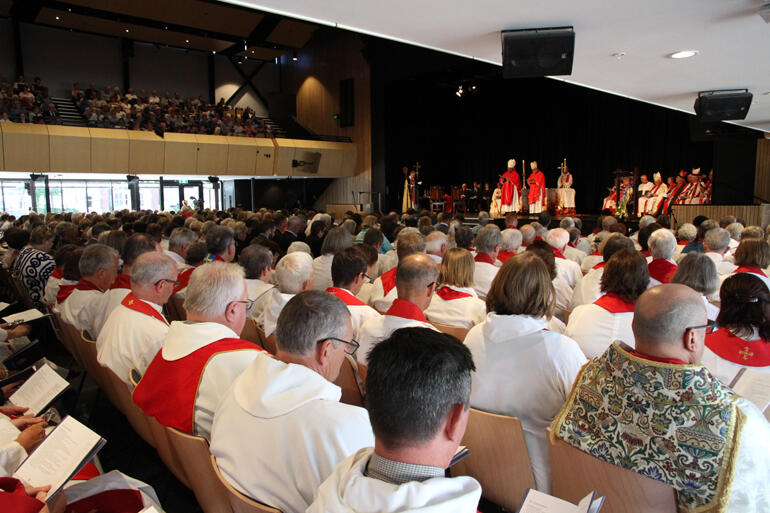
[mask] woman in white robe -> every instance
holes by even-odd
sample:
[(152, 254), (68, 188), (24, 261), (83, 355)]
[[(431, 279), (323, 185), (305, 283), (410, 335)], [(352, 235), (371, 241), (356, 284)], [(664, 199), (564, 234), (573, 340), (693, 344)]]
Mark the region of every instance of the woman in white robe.
[(438, 278), (438, 286), (432, 298), (429, 306), (424, 313), (428, 321), (453, 326), (463, 327), (469, 329), (484, 320), (486, 316), (486, 303), (479, 298), (473, 287), (474, 281), (474, 262), (472, 254), (468, 250), (461, 248), (452, 248), (444, 255), (440, 268)]

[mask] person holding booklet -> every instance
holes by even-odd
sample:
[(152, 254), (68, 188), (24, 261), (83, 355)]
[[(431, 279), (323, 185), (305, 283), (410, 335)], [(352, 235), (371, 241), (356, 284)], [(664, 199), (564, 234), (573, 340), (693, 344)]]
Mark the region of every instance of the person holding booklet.
[(10, 475), (27, 456), (29, 452), (41, 442), (45, 436), (45, 422), (43, 418), (25, 414), (29, 409), (24, 406), (7, 405), (9, 406), (0, 406), (0, 475)]
[(450, 464), (464, 435), (469, 413), (473, 360), (468, 348), (452, 336), (424, 328), (411, 327), (397, 330), (373, 348), (369, 356), (365, 404), (375, 436), (374, 447), (363, 448), (340, 463), (318, 489), (316, 497), (306, 513), (346, 513), (364, 511), (426, 513), (431, 512), (476, 513), (482, 488), (472, 476), (445, 477), (445, 470)]

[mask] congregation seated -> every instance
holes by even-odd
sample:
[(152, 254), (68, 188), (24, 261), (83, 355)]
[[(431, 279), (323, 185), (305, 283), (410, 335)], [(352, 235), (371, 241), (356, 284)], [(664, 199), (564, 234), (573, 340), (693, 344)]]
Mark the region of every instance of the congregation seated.
[(501, 232), (501, 248), (498, 253), (497, 258), (500, 262), (504, 263), (511, 257), (520, 252), (522, 241), (522, 234), (517, 228), (507, 228)]
[(187, 253), (191, 246), (198, 241), (198, 235), (188, 228), (182, 227), (173, 228), (168, 240), (168, 246), (164, 251), (166, 255), (173, 259), (177, 265), (179, 271), (181, 272), (190, 266), (186, 262)]
[(79, 277), (71, 283), (65, 283), (64, 272), (65, 263), (70, 259), (73, 252), (79, 249), (77, 245), (73, 244), (65, 244), (59, 248), (54, 257), (54, 268), (45, 284), (43, 295), (43, 302), (47, 305), (52, 306), (56, 304), (56, 297), (59, 293), (59, 289), (62, 284), (74, 285)]
[(581, 242), (581, 233), (579, 228), (573, 226), (566, 229), (569, 235), (569, 241), (563, 252), (565, 258), (574, 262), (580, 266), (583, 260), (587, 255), (587, 251), (582, 250), (578, 246)]
[(354, 339), (359, 339), (362, 324), (369, 319), (379, 317), (379, 313), (357, 297), (361, 289), (367, 280), (368, 265), (362, 250), (357, 245), (342, 250), (335, 255), (331, 267), (331, 274), (333, 285), (325, 290), (341, 300), (347, 307), (350, 313)]
[(404, 228), (398, 235), (396, 241), (396, 248), (394, 252), (395, 262), (392, 268), (380, 275), (374, 282), (368, 303), (379, 312), (384, 312), (388, 310), (397, 296), (396, 287), (396, 279), (397, 265), (409, 255), (420, 253), (424, 254), (426, 245), (424, 236), (419, 233), (415, 228)]
[(273, 357), (265, 353), (256, 357), (222, 398), (214, 417), (211, 442), (211, 450), (225, 479), (244, 494), (287, 513), (303, 513), (312, 501), (318, 487), (332, 472), (336, 465), (362, 448), (371, 446), (374, 441), (367, 414), (363, 408), (340, 403), (341, 389), (332, 382), (339, 376), (341, 365), (347, 365), (345, 354), (353, 354), (356, 349), (349, 312), (344, 303), (330, 294), (318, 291), (308, 291), (295, 295), (282, 310), (277, 327), (277, 354)]
[(489, 224), (478, 231), (475, 241), (476, 253), (474, 259), (475, 263), (474, 268), (474, 289), (479, 297), (486, 297), (492, 282), (499, 269), (499, 263), (497, 256), (500, 250), (502, 237), (500, 229), (495, 224)]
[(474, 260), (470, 252), (461, 248), (451, 248), (444, 256), (439, 271), (437, 281), (437, 287), (429, 305), (424, 314), (428, 321), (451, 326), (457, 326), (469, 329), (483, 321), (486, 316), (486, 306), (483, 300), (479, 299), (473, 286), (474, 282)]
[(692, 223), (684, 223), (679, 226), (676, 232), (677, 244), (677, 248), (675, 252), (675, 259), (679, 259), (682, 254), (685, 247), (693, 241), (694, 241), (697, 235), (697, 229)]
[(720, 283), (714, 262), (706, 254), (698, 253), (688, 253), (680, 261), (675, 272), (671, 278), (670, 283), (678, 283), (686, 285), (701, 294), (707, 314), (707, 318), (711, 321), (716, 321), (720, 308), (712, 303), (710, 299), (715, 296), (719, 289)]
[(601, 260), (589, 269), (589, 270), (575, 288), (573, 294), (570, 304), (570, 309), (574, 311), (579, 305), (590, 304), (597, 300), (601, 295), (601, 280), (606, 264), (612, 256), (621, 249), (626, 249), (633, 250), (634, 246), (633, 241), (627, 237), (616, 233), (610, 235), (601, 242), (597, 251)]
[(579, 284), (582, 279), (582, 273), (579, 264), (565, 257), (564, 252), (568, 246), (569, 240), (569, 235), (567, 231), (561, 228), (556, 228), (548, 232), (545, 239), (554, 252), (557, 276), (554, 282), (556, 290), (556, 301), (554, 315), (561, 320), (565, 320), (565, 311), (569, 309), (574, 289)]
[[(759, 277), (770, 289), (770, 280), (765, 271), (770, 265), (770, 245), (762, 238), (750, 238), (742, 237), (741, 242), (736, 250), (734, 260), (736, 268), (730, 274), (743, 273), (749, 273)], [(722, 275), (720, 280), (724, 281), (729, 275)]]
[(565, 334), (570, 338), (575, 340), (589, 359), (599, 357), (616, 340), (620, 339), (633, 347), (634, 339), (631, 324), (634, 314), (634, 306), (637, 299), (649, 286), (649, 273), (646, 259), (638, 252), (632, 249), (620, 249), (608, 260), (601, 277), (601, 297), (592, 303), (579, 306), (570, 314)]
[(0, 78), (0, 122), (44, 124), (60, 124), (60, 119), (55, 106), (50, 100), (48, 94), (48, 88), (43, 85), (39, 77), (35, 77), (33, 82), (26, 81), (22, 75), (13, 84), (4, 77)]
[(108, 316), (96, 340), (97, 358), (100, 364), (110, 369), (129, 386), (131, 369), (143, 374), (163, 344), (168, 331), (168, 322), (161, 310), (172, 294), (177, 282), (177, 266), (171, 258), (161, 253), (153, 251), (140, 255), (133, 264), (131, 270), (131, 290)]
[(741, 368), (745, 368), (770, 374), (770, 291), (758, 277), (750, 273), (737, 273), (727, 278), (722, 284), (719, 293), (721, 307), (715, 322), (720, 329), (706, 335), (704, 352), (702, 362), (717, 379), (729, 386)]
[(650, 286), (653, 286), (669, 282), (676, 270), (677, 266), (672, 260), (676, 247), (676, 240), (674, 235), (667, 228), (660, 228), (651, 234), (647, 242), (652, 258), (648, 265), (648, 269), (650, 277)]
[(177, 280), (179, 283), (175, 289), (174, 296), (184, 300), (186, 293), (186, 288), (192, 274), (196, 268), (204, 264), (207, 251), (206, 243), (201, 241), (191, 244), (186, 253), (185, 260), (186, 267), (183, 271), (179, 272)]
[(472, 352), (476, 370), (473, 374), (471, 406), (488, 412), (520, 418), (524, 433), (537, 488), (550, 493), (550, 468), (545, 430), (568, 397), (575, 378), (587, 359), (576, 342), (565, 336), (547, 329), (547, 324), (553, 315), (555, 296), (551, 278), (545, 263), (531, 250), (510, 259), (504, 264), (494, 280), (487, 299), (489, 314), (484, 322), (471, 329), (464, 342)]
[(281, 252), (286, 253), (291, 243), (300, 239), (298, 235), (303, 234), (305, 228), (306, 222), (302, 217), (294, 215), (288, 218), (284, 232), (276, 233), (275, 241), (280, 248)]
[(366, 381), (366, 406), (375, 436), (373, 446), (363, 448), (340, 463), (318, 489), (315, 500), (307, 509), (307, 513), (342, 513), (376, 511), (380, 513), (432, 512), (476, 513), (482, 489), (476, 480), (469, 476), (446, 477), (445, 470), (449, 465), (463, 437), (468, 418), (471, 390), (471, 375), (474, 365), (469, 349), (452, 336), (419, 328), (402, 328), (372, 349)]
[(260, 245), (252, 244), (243, 249), (238, 257), (238, 263), (244, 270), (246, 282), (248, 299), (255, 302), (248, 314), (251, 318), (258, 318), (264, 311), (270, 298), (270, 290), (274, 288), (271, 282), (273, 276), (272, 261), (272, 255), (268, 249)]
[(53, 257), (49, 254), (54, 243), (54, 235), (46, 226), (38, 226), (31, 231), (28, 243), (19, 252), (10, 271), (19, 278), (27, 290), (34, 307), (42, 310), (46, 284), (56, 265)]
[(351, 247), (353, 243), (353, 238), (349, 232), (340, 227), (330, 229), (324, 240), (321, 249), (321, 255), (313, 260), (313, 289), (323, 291), (333, 285), (332, 272), (332, 263), (335, 255), (346, 249)]
[(397, 329), (405, 327), (423, 327), (435, 330), (427, 321), (423, 313), (430, 304), (436, 285), (438, 270), (435, 264), (426, 254), (416, 253), (399, 259), (395, 280), (396, 297), (384, 315), (370, 319), (363, 323), (359, 330), (359, 337), (360, 349), (357, 354), (358, 362), (365, 363), (369, 352), (378, 342), (386, 338)]
[(683, 284), (664, 284), (649, 289), (640, 296), (636, 304), (633, 322), (635, 349), (618, 340), (599, 358), (588, 363), (576, 379), (571, 395), (551, 426), (553, 435), (593, 456), (674, 487), (680, 511), (723, 511), (728, 513), (762, 511), (770, 504), (770, 494), (765, 484), (770, 471), (770, 426), (756, 406), (736, 394), (716, 378), (700, 363), (707, 326), (706, 312), (699, 294)]
[(448, 248), (448, 238), (446, 234), (438, 230), (434, 230), (426, 236), (426, 247), (425, 251), (428, 256), (432, 260), (438, 265), (440, 266), (443, 258)]
[(214, 225), (209, 228), (205, 234), (205, 240), (208, 252), (205, 259), (206, 263), (215, 261), (230, 262), (234, 261), (236, 249), (234, 233), (230, 226)]
[(293, 296), (301, 292), (312, 289), (313, 277), (313, 258), (305, 252), (295, 252), (285, 255), (278, 263), (275, 270), (277, 285), (270, 293), (263, 310), (255, 320), (263, 328), (266, 338), (274, 333), (281, 310)]
[(730, 236), (728, 231), (722, 228), (714, 228), (705, 233), (703, 244), (705, 250), (705, 254), (712, 260), (716, 266), (717, 272), (720, 276), (729, 274), (736, 270), (737, 266), (725, 259), (729, 246)]
[(155, 417), (161, 424), (209, 439), (213, 416), (225, 392), (237, 376), (250, 364), (260, 351), (254, 344), (237, 338), (244, 326), (248, 304), (244, 274), (240, 265), (214, 262), (199, 267), (192, 273), (184, 303), (187, 321), (172, 321), (162, 347), (151, 362), (133, 393), (133, 400), (147, 415)]

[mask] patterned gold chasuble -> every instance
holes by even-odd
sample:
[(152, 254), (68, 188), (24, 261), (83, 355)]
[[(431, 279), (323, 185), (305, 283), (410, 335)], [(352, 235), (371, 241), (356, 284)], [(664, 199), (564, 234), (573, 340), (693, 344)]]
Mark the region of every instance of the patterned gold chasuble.
[(577, 378), (569, 399), (550, 427), (554, 435), (581, 450), (603, 460), (672, 486), (677, 492), (677, 501), (681, 512), (723, 512), (727, 506), (744, 415), (733, 403), (738, 396), (729, 388), (723, 385), (702, 365), (680, 365), (650, 361), (632, 355), (615, 342), (602, 356), (587, 363)]

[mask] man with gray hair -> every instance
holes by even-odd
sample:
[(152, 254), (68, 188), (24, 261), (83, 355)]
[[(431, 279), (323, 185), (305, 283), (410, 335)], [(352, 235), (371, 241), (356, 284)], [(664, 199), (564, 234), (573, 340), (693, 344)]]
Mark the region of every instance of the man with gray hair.
[(363, 447), (371, 446), (374, 441), (367, 413), (363, 408), (340, 403), (341, 391), (335, 383), (342, 365), (351, 365), (345, 356), (354, 354), (358, 345), (353, 339), (350, 315), (344, 303), (333, 295), (319, 291), (307, 291), (296, 295), (285, 306), (278, 319), (276, 356), (260, 354), (233, 384), (216, 411), (212, 432), (211, 450), (224, 477), (233, 487), (248, 496), (285, 512), (304, 512), (312, 501), (320, 484), (330, 475), (337, 464)]
[(162, 308), (172, 294), (177, 283), (178, 268), (171, 258), (159, 252), (149, 252), (139, 256), (132, 267), (131, 280), (131, 291), (109, 315), (96, 340), (97, 357), (100, 364), (110, 369), (124, 382), (129, 385), (129, 372), (134, 369), (143, 374), (161, 347), (168, 331), (168, 322), (162, 312)]
[(261, 350), (252, 343), (238, 338), (244, 326), (249, 306), (243, 269), (239, 265), (220, 262), (213, 262), (196, 268), (190, 278), (184, 303), (187, 321), (172, 321), (162, 347), (151, 362), (133, 393), (133, 400), (146, 414), (155, 417), (161, 424), (209, 440), (214, 413), (224, 394), (236, 377), (245, 370)]
[(104, 294), (115, 280), (118, 274), (118, 253), (112, 248), (102, 244), (95, 243), (87, 246), (83, 251), (78, 264), (81, 277), (70, 294), (58, 307), (63, 321), (72, 325), (79, 331), (84, 330), (93, 335), (96, 331), (96, 326), (99, 322)]
[(262, 313), (256, 320), (258, 325), (262, 326), (267, 338), (275, 332), (278, 319), (282, 309), (294, 295), (312, 288), (313, 280), (313, 257), (303, 252), (295, 252), (286, 255), (278, 262), (275, 272), (278, 286), (272, 290)]
[(734, 222), (730, 224), (724, 228), (729, 232), (730, 236), (729, 248), (728, 253), (731, 255), (733, 255), (739, 244), (741, 239), (741, 232), (744, 230), (744, 226), (740, 223)]
[(485, 211), (480, 211), (478, 215), (478, 224), (472, 228), (472, 232), (474, 236), (478, 233), (478, 231), (488, 224), (490, 221), (490, 214)]
[(536, 236), (536, 232), (534, 228), (530, 224), (526, 224), (518, 228), (522, 235), (522, 241), (521, 245), (516, 253), (522, 253), (528, 246), (534, 242)]
[(440, 231), (436, 230), (427, 235), (425, 241), (425, 252), (436, 264), (440, 266), (444, 255), (447, 250), (447, 235)]
[(559, 227), (564, 229), (567, 230), (574, 227), (575, 225), (574, 220), (570, 217), (565, 217), (560, 221), (559, 226)]
[(545, 239), (549, 246), (553, 249), (557, 276), (553, 281), (555, 291), (556, 301), (554, 315), (562, 321), (566, 321), (565, 310), (570, 310), (570, 303), (575, 289), (582, 279), (582, 272), (579, 264), (565, 257), (564, 252), (568, 245), (569, 241), (569, 234), (564, 228), (555, 228), (548, 232)]
[(261, 316), (268, 303), (271, 294), (268, 292), (275, 287), (271, 282), (273, 273), (272, 266), (273, 255), (266, 247), (256, 244), (252, 244), (243, 249), (240, 254), (238, 260), (238, 264), (244, 268), (247, 290), (247, 298), (255, 302), (249, 314), (255, 320)]
[(474, 273), (474, 289), (481, 298), (486, 297), (492, 282), (498, 271), (501, 264), (497, 259), (500, 248), (502, 238), (500, 229), (495, 224), (490, 224), (478, 231), (475, 244), (477, 253), (474, 258), (475, 262)]
[(566, 229), (569, 235), (569, 241), (563, 252), (565, 258), (581, 265), (583, 260), (587, 255), (587, 253), (577, 247), (581, 237), (581, 234), (579, 229), (574, 226)]
[(166, 255), (173, 259), (176, 264), (180, 272), (189, 267), (186, 263), (186, 258), (187, 252), (191, 245), (198, 241), (198, 235), (188, 228), (180, 227), (174, 229), (171, 233), (168, 243), (168, 249), (164, 251)]
[[(639, 230), (640, 230), (656, 222), (656, 220), (653, 216), (649, 215), (645, 215), (640, 218), (638, 226)], [(629, 237), (636, 243), (638, 243), (638, 237), (639, 231), (637, 231)]]
[[(397, 296), (395, 286), (397, 265), (393, 265), (388, 271), (384, 272), (374, 282), (369, 300), (369, 304), (379, 312), (384, 312), (388, 310)], [(396, 250), (397, 264), (409, 255), (426, 252), (426, 244), (425, 237), (415, 228), (408, 227), (401, 230), (396, 241)]]
[(412, 254), (400, 260), (395, 280), (395, 287), (397, 291), (397, 297), (384, 315), (367, 320), (359, 328), (359, 341), (361, 346), (357, 356), (359, 362), (365, 363), (369, 350), (381, 340), (388, 337), (394, 330), (405, 327), (422, 327), (434, 329), (424, 316), (424, 312), (430, 304), (434, 292), (437, 287), (438, 269), (434, 262), (425, 254)]
[(517, 228), (507, 228), (501, 232), (501, 247), (499, 253), (498, 251), (497, 259), (503, 263), (516, 254), (522, 243), (522, 234)]
[[(767, 511), (770, 500), (770, 489), (765, 485), (770, 469), (770, 426), (758, 408), (715, 378), (701, 362), (706, 335), (714, 327), (707, 323), (706, 311), (700, 294), (687, 286), (679, 284), (665, 284), (648, 289), (636, 301), (633, 322), (635, 350), (617, 340), (601, 357), (590, 361), (577, 377), (572, 394), (551, 426), (552, 434), (579, 449), (607, 462), (655, 479), (674, 488), (679, 511), (722, 511), (728, 513)], [(652, 429), (639, 429), (644, 422), (651, 422)], [(585, 398), (591, 398), (591, 408), (585, 408)], [(699, 469), (695, 478), (692, 473), (695, 467)]]
[(592, 245), (599, 245), (595, 242), (598, 237), (601, 241), (608, 236), (610, 227), (619, 222), (614, 216), (608, 215), (601, 219), (601, 231), (595, 234), (591, 234), (587, 237), (589, 241)]
[(725, 260), (725, 256), (729, 248), (729, 242), (731, 238), (729, 232), (723, 228), (713, 228), (706, 232), (703, 242), (703, 245), (706, 251), (705, 255), (713, 260), (717, 268), (717, 272), (720, 276), (729, 274), (736, 270), (737, 266), (731, 262)]
[(648, 269), (650, 276), (650, 287), (666, 283), (668, 283), (673, 275), (676, 271), (677, 266), (672, 259), (676, 249), (676, 238), (670, 230), (665, 228), (661, 228), (652, 233), (648, 239), (648, 245), (652, 258), (648, 265)]
[(205, 240), (207, 247), (208, 253), (205, 258), (204, 262), (209, 263), (215, 261), (230, 262), (234, 261), (236, 249), (233, 229), (228, 226), (218, 225), (214, 225), (209, 228), (205, 235)]

